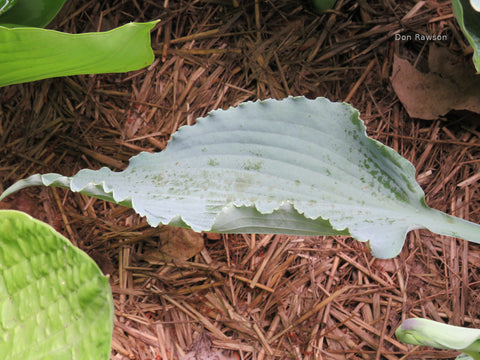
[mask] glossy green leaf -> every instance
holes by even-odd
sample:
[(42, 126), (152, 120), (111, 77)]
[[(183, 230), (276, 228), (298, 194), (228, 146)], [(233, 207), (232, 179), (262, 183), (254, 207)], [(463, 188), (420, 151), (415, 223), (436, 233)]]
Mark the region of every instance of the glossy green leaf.
[(2, 360), (35, 359), (56, 360), (109, 359), (113, 322), (113, 303), (108, 280), (101, 272), (93, 260), (80, 250), (71, 245), (69, 241), (49, 226), (21, 212), (8, 210), (0, 210), (0, 356)]
[(167, 224), (189, 227), (196, 231), (239, 233), (244, 232), (298, 234), (310, 235), (349, 234), (361, 241), (368, 241), (374, 256), (385, 258), (396, 256), (403, 246), (406, 233), (411, 229), (427, 228), (435, 232), (480, 242), (480, 226), (431, 209), (425, 205), (423, 191), (415, 180), (415, 168), (392, 149), (366, 136), (365, 128), (357, 110), (345, 103), (333, 103), (322, 97), (314, 100), (299, 97), (244, 103), (235, 108), (213, 111), (207, 118), (199, 119), (195, 126), (181, 128), (171, 139), (165, 151), (155, 154), (143, 153), (132, 158), (128, 169), (115, 173), (104, 167), (98, 171), (82, 170), (72, 178), (56, 174), (36, 175), (15, 184), (4, 192), (0, 199), (21, 188), (34, 185), (58, 186), (131, 207), (152, 225)]
[(431, 320), (420, 318), (411, 318), (404, 321), (396, 331), (396, 337), (403, 342), (414, 345), (427, 346), (442, 349), (447, 349), (461, 351), (465, 354), (456, 359), (468, 360), (469, 359), (480, 360), (480, 329), (465, 328), (441, 323)]
[[(0, 25), (6, 24), (19, 26), (36, 27), (43, 28), (53, 19), (63, 6), (66, 0), (14, 0), (15, 6), (11, 7), (9, 3), (9, 9), (3, 13), (0, 10)], [(12, 0), (0, 0), (0, 9), (1, 7), (1, 3), (6, 1), (12, 3)]]
[(125, 72), (139, 69), (153, 63), (154, 55), (150, 45), (150, 31), (157, 21), (146, 23), (130, 23), (118, 28), (106, 32), (77, 34), (68, 34), (51, 30), (32, 28), (15, 28), (11, 29), (0, 27), (0, 86), (13, 84), (53, 77), (86, 74)]
[[(7, 12), (15, 3), (19, 1), (20, 0), (0, 0), (0, 19), (1, 19), (1, 15)], [(1, 24), (1, 21), (0, 22)]]
[(453, 9), (459, 25), (474, 51), (473, 60), (475, 66), (478, 74), (480, 71), (480, 11), (475, 9), (480, 9), (480, 5), (478, 0), (472, 0), (471, 2), (468, 0), (452, 0)]

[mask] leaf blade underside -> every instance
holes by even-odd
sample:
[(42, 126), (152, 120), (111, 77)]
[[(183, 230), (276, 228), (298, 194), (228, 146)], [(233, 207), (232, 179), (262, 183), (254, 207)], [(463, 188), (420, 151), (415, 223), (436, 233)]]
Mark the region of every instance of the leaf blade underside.
[[(26, 186), (37, 185), (57, 185), (132, 207), (154, 227), (161, 223), (189, 227), (196, 231), (278, 233), (302, 235), (324, 235), (349, 234), (361, 241), (368, 241), (374, 256), (385, 258), (396, 256), (401, 249), (407, 232), (412, 229), (427, 228), (450, 236), (458, 219), (428, 208), (425, 204), (423, 191), (415, 180), (415, 168), (392, 149), (366, 136), (365, 128), (357, 110), (345, 103), (333, 103), (323, 98), (311, 100), (302, 97), (290, 98), (279, 101), (271, 100), (244, 103), (235, 108), (214, 111), (191, 127), (182, 127), (171, 139), (165, 151), (156, 154), (142, 153), (132, 158), (126, 171), (115, 173), (104, 167), (98, 171), (82, 170), (71, 178), (51, 174), (23, 180), (12, 192)], [(480, 241), (479, 226), (468, 222), (461, 222), (467, 227), (469, 240)], [(448, 226), (440, 224), (449, 220)], [(8, 188), (3, 197), (11, 192)]]

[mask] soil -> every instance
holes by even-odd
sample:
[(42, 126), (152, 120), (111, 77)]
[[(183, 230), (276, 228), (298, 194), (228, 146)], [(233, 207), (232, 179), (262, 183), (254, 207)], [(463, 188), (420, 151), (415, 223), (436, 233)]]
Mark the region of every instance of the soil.
[[(414, 164), (429, 206), (472, 221), (480, 223), (479, 168), (480, 164), (479, 115), (464, 111), (451, 112), (433, 120), (410, 118), (390, 83), (394, 55), (403, 56), (422, 68), (430, 41), (395, 35), (424, 34), (447, 35), (435, 44), (449, 49), (462, 61), (471, 62), (471, 49), (460, 31), (449, 1), (406, 1), (393, 0), (361, 1), (338, 0), (335, 9), (318, 15), (309, 2), (288, 0), (266, 1), (219, 0), (193, 1), (112, 0), (108, 1), (68, 1), (50, 28), (72, 33), (105, 30), (133, 21), (162, 20), (152, 31), (152, 44), (156, 57), (154, 63), (145, 69), (125, 74), (86, 75), (51, 79), (0, 88), (0, 191), (30, 174), (56, 172), (69, 176), (84, 168), (107, 166), (117, 171), (125, 168), (130, 157), (142, 151), (162, 152), (171, 136), (181, 125), (190, 125), (213, 109), (233, 107), (244, 101), (300, 95), (348, 102), (359, 110), (369, 135), (393, 148)], [(111, 359), (179, 359), (197, 349), (199, 339), (213, 348), (201, 352), (237, 359), (454, 359), (458, 352), (401, 344), (393, 334), (403, 319), (422, 316), (454, 325), (480, 327), (478, 297), (480, 246), (420, 230), (409, 232), (402, 253), (392, 260), (373, 259), (365, 245), (347, 237), (299, 237), (246, 234), (236, 235), (203, 234), (204, 248), (188, 260), (172, 260), (159, 256), (166, 228), (149, 228), (146, 221), (128, 209), (64, 190), (49, 188), (27, 188), (0, 203), (0, 208), (20, 209), (49, 224), (94, 258), (103, 271), (109, 275), (115, 303), (115, 320)]]

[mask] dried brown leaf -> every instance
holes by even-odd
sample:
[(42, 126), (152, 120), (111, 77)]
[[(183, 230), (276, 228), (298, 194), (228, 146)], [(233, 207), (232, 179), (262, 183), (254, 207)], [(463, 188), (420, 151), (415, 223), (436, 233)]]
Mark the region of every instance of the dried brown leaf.
[(188, 260), (200, 252), (204, 246), (204, 241), (202, 235), (194, 232), (193, 230), (178, 227), (166, 226), (165, 225), (159, 235), (160, 241), (159, 253), (163, 261), (180, 260)]
[(236, 360), (239, 358), (235, 356), (232, 357), (224, 355), (222, 351), (218, 350), (213, 350), (211, 347), (212, 343), (208, 334), (203, 332), (195, 339), (191, 347), (191, 351), (181, 358), (181, 360)]
[(444, 115), (453, 110), (468, 110), (473, 112), (480, 113), (480, 77), (475, 75), (475, 70), (470, 62), (464, 62), (445, 48), (431, 45), (429, 51), (428, 61), (430, 72), (425, 74), (419, 71), (407, 61), (395, 55), (391, 80), (394, 89), (398, 97), (411, 117), (432, 120)]

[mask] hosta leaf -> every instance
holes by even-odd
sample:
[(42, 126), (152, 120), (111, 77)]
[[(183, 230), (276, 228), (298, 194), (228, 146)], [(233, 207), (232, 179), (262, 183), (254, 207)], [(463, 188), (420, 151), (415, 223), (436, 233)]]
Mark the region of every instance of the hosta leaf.
[(150, 45), (150, 31), (157, 21), (146, 23), (130, 23), (112, 30), (98, 33), (68, 34), (51, 30), (32, 28), (6, 28), (0, 26), (0, 86), (32, 81), (52, 77), (85, 74), (110, 73), (137, 70), (150, 64), (154, 60), (154, 55)]
[(12, 185), (0, 198), (26, 186), (39, 185), (59, 186), (134, 208), (137, 213), (144, 215), (153, 227), (161, 223), (189, 227), (196, 231), (276, 233), (311, 235), (320, 234), (349, 234), (361, 241), (368, 241), (374, 255), (383, 258), (395, 256), (401, 249), (407, 232), (412, 229), (427, 228), (435, 232), (480, 242), (480, 226), (428, 208), (425, 204), (423, 191), (416, 182), (414, 166), (389, 147), (367, 137), (357, 110), (345, 103), (333, 103), (323, 98), (312, 100), (300, 97), (245, 103), (231, 109), (214, 111), (206, 118), (200, 119), (195, 126), (181, 128), (172, 138), (164, 152), (154, 154), (143, 153), (132, 158), (126, 170), (116, 173), (104, 168), (97, 171), (83, 170), (71, 178), (56, 174), (36, 175)]
[(409, 344), (416, 345), (434, 347), (434, 348), (455, 350), (464, 352), (466, 354), (457, 357), (457, 360), (480, 359), (480, 329), (467, 328), (440, 323), (432, 320), (420, 318), (411, 318), (405, 320), (397, 329), (395, 333), (397, 338), (401, 341)]
[(452, 0), (452, 4), (456, 18), (462, 31), (472, 47), (474, 51), (473, 57), (473, 61), (477, 71), (477, 73), (480, 73), (480, 12), (480, 6), (478, 0), (473, 1), (471, 0)]
[(468, 354), (463, 353), (456, 357), (456, 360), (479, 360), (480, 358), (480, 353), (479, 355), (475, 357)]
[[(0, 25), (5, 24), (13, 24), (17, 26), (21, 26), (38, 27), (43, 28), (53, 19), (63, 6), (66, 0), (0, 0)], [(1, 8), (2, 1), (7, 2), (8, 8), (2, 15)], [(13, 1), (15, 6), (11, 6)]]
[(113, 303), (108, 280), (90, 258), (49, 226), (23, 213), (9, 210), (0, 210), (0, 358), (6, 360), (51, 359), (109, 359), (113, 322)]

